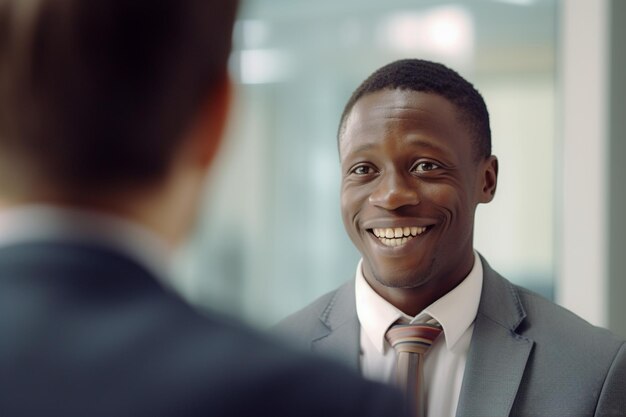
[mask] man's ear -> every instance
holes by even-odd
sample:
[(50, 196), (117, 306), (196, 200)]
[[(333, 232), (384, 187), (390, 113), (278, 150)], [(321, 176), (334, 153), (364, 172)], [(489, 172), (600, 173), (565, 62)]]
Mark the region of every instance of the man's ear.
[(497, 186), (498, 168), (498, 161), (496, 156), (492, 155), (479, 163), (479, 171), (480, 175), (478, 183), (480, 187), (478, 191), (479, 194), (478, 203), (487, 203), (491, 202), (495, 195)]
[(232, 83), (226, 72), (206, 95), (188, 131), (188, 137), (187, 137), (191, 152), (191, 157), (205, 169), (210, 166), (217, 152), (224, 135), (229, 115), (232, 95)]

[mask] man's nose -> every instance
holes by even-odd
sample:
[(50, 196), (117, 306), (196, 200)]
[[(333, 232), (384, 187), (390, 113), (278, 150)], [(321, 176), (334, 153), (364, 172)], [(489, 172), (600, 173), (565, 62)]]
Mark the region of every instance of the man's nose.
[(411, 178), (398, 173), (387, 173), (380, 181), (377, 187), (369, 197), (369, 202), (374, 205), (389, 210), (394, 210), (407, 205), (415, 205), (419, 204), (420, 200), (416, 184), (412, 184)]

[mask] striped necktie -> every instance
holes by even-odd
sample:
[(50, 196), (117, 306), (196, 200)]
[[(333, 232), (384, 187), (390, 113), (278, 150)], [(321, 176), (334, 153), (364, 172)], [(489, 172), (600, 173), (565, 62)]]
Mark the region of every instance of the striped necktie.
[(423, 417), (425, 413), (424, 403), (423, 370), (424, 355), (442, 331), (441, 325), (432, 319), (425, 323), (405, 324), (397, 324), (390, 327), (386, 334), (386, 338), (396, 352), (397, 360), (397, 383), (405, 393), (409, 409), (414, 410), (417, 417)]

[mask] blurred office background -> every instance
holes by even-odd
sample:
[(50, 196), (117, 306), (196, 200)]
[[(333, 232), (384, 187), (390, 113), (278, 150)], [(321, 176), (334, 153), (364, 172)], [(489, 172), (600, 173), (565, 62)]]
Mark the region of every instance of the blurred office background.
[(353, 277), (359, 256), (344, 232), (339, 209), (340, 173), (335, 139), (339, 116), (352, 91), (375, 69), (398, 58), (415, 57), (441, 61), (472, 81), (485, 98), (491, 115), (494, 152), (500, 159), (499, 187), (495, 202), (478, 208), (475, 247), (507, 278), (559, 302), (593, 322), (626, 334), (619, 304), (626, 293), (624, 255), (624, 187), (619, 179), (626, 179), (619, 156), (624, 156), (624, 116), (624, 83), (616, 69), (626, 69), (618, 40), (625, 40), (624, 31), (615, 24), (625, 11), (624, 2), (607, 0), (444, 0), (242, 0), (230, 65), (236, 92), (231, 125), (215, 171), (207, 185), (207, 197), (199, 231), (178, 258), (176, 286), (195, 303), (221, 309), (262, 326), (271, 324)]

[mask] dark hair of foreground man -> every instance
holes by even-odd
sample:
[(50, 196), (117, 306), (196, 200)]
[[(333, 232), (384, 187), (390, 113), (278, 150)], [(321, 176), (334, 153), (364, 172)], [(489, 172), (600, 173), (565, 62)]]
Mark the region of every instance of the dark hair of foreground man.
[(226, 72), (236, 1), (197, 0), (0, 0), (0, 416), (39, 416), (384, 416), (398, 415), (401, 404), (393, 390), (363, 380), (339, 366), (288, 349), (252, 331), (213, 314), (199, 314), (167, 287), (166, 263), (171, 253), (193, 227), (205, 178), (221, 138), (227, 116), (231, 88)]

